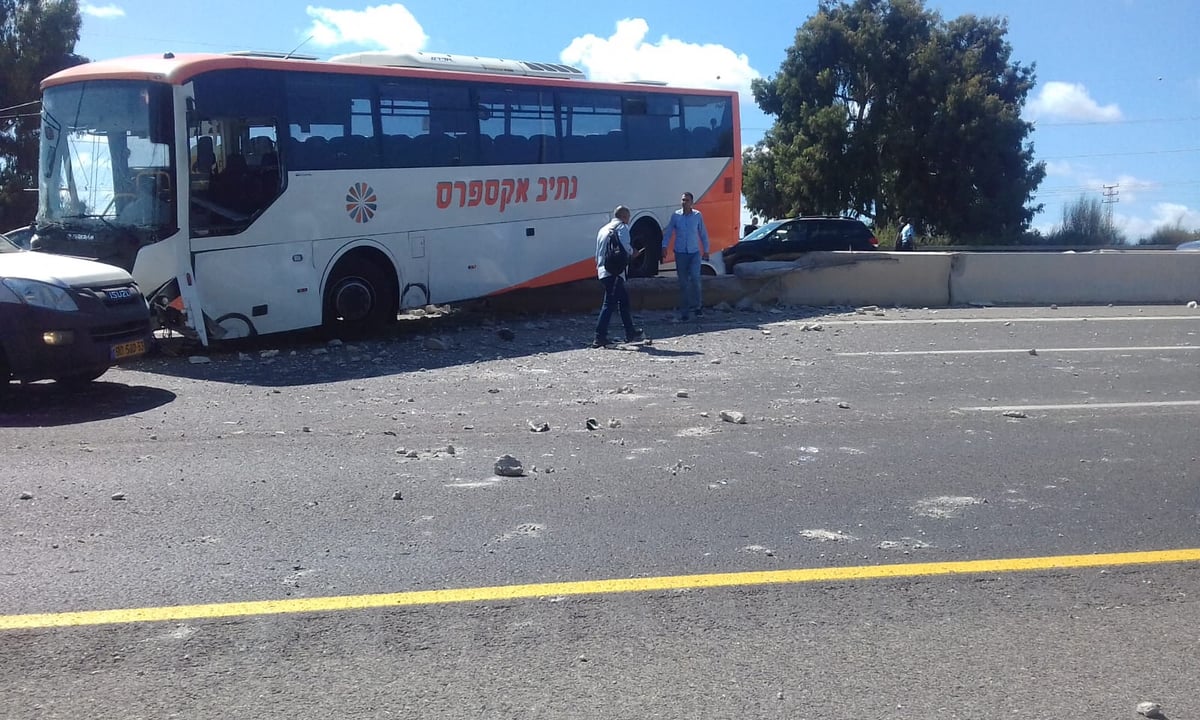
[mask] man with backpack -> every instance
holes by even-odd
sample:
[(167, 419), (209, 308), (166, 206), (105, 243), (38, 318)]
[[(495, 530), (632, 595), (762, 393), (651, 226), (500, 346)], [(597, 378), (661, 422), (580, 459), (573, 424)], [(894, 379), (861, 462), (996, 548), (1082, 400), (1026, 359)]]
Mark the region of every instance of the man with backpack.
[(618, 310), (624, 327), (626, 342), (635, 342), (645, 338), (643, 329), (634, 327), (629, 304), (629, 297), (625, 280), (626, 269), (633, 254), (630, 242), (629, 220), (631, 216), (630, 209), (620, 204), (613, 212), (613, 218), (600, 229), (597, 236), (596, 259), (598, 277), (604, 288), (604, 300), (599, 314), (592, 348), (601, 348), (609, 344), (608, 329), (614, 309)]

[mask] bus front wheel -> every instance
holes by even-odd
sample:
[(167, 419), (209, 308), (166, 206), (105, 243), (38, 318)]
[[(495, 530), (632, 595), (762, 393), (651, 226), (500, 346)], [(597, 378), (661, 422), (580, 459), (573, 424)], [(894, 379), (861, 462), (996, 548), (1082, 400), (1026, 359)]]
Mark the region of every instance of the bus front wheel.
[(353, 333), (379, 329), (395, 320), (396, 304), (396, 293), (395, 284), (379, 266), (364, 259), (355, 259), (340, 265), (329, 283), (325, 298), (324, 325), (331, 330), (341, 330)]

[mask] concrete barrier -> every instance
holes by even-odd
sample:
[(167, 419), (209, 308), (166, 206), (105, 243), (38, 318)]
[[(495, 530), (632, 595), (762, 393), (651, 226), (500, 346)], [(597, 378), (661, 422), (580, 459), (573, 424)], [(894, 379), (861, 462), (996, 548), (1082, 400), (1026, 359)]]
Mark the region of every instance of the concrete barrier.
[[(1087, 253), (1059, 253), (812, 252), (793, 262), (760, 262), (737, 265), (734, 275), (702, 278), (704, 302), (709, 306), (726, 302), (734, 306), (743, 301), (811, 306), (864, 305), (928, 307), (974, 304), (1011, 304), (1015, 305), (1177, 303), (1200, 300), (1200, 252), (1130, 250)], [(603, 295), (599, 283), (591, 279), (556, 286), (501, 294), (471, 302), (474, 306), (501, 311), (534, 312), (589, 312), (598, 310)], [(668, 310), (677, 307), (678, 282), (672, 273), (652, 278), (636, 278), (628, 281), (632, 305), (637, 310)]]
[(928, 253), (924, 252), (832, 253), (811, 253), (792, 263), (750, 263), (734, 268), (750, 298), (764, 302), (773, 300), (792, 305), (866, 305), (926, 307), (974, 304), (1039, 304), (1180, 303), (1200, 299), (1200, 253), (1145, 250), (1126, 250), (1079, 253)]
[(735, 272), (745, 285), (752, 286), (750, 298), (763, 302), (773, 300), (790, 305), (824, 306), (831, 305), (856, 305), (944, 306), (950, 303), (948, 277), (951, 263), (949, 255), (940, 253), (846, 252), (813, 252), (794, 262), (782, 263), (772, 262), (750, 263), (735, 267)]
[[(486, 297), (465, 303), (474, 309), (504, 312), (585, 312), (598, 311), (603, 298), (603, 291), (599, 282), (593, 278), (549, 287), (517, 290)], [(678, 301), (678, 284), (674, 273), (651, 278), (632, 278), (627, 281), (631, 304), (635, 310), (666, 310), (675, 308)], [(710, 306), (723, 302), (735, 303), (751, 294), (756, 288), (756, 284), (744, 282), (735, 276), (702, 277), (703, 296), (705, 304)]]
[(1043, 253), (1013, 253), (993, 254), (953, 253), (949, 282), (950, 292), (949, 303), (955, 305), (975, 303), (1028, 304), (1174, 303), (1200, 299), (1200, 253), (1131, 250), (1110, 252), (1049, 254)]

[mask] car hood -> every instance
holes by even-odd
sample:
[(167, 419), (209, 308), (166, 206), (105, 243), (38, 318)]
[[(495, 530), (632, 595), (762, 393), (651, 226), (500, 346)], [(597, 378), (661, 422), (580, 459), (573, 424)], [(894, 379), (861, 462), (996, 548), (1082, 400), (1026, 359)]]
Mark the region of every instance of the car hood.
[(757, 249), (761, 248), (765, 245), (765, 241), (761, 239), (747, 240), (743, 239), (723, 250), (722, 254), (731, 254), (736, 253), (742, 250), (751, 249)]
[(92, 285), (129, 283), (133, 280), (126, 271), (117, 267), (89, 260), (40, 252), (23, 251), (14, 253), (0, 253), (0, 278), (17, 278), (45, 282), (50, 282), (65, 286), (79, 287)]

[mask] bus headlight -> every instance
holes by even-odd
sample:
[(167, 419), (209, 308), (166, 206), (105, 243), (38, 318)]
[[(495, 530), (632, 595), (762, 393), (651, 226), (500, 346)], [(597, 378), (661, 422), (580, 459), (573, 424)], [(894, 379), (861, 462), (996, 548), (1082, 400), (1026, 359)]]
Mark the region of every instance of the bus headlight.
[(32, 280), (13, 278), (5, 278), (1, 281), (15, 293), (18, 299), (28, 305), (67, 312), (73, 312), (78, 311), (78, 306), (67, 292), (63, 288), (50, 284)]

